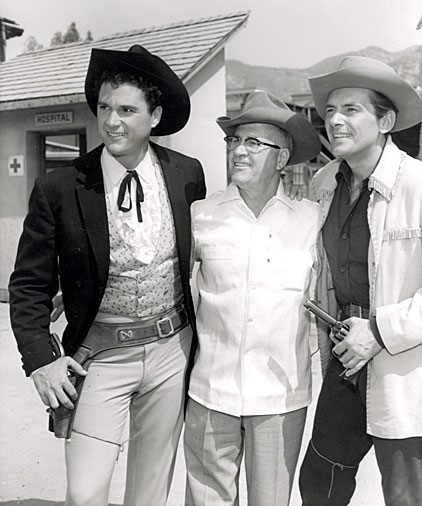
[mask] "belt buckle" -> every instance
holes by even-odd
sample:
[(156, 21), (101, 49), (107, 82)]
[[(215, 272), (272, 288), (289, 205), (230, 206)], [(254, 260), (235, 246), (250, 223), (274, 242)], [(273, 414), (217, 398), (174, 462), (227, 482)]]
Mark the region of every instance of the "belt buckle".
[(119, 330), (118, 331), (118, 337), (120, 342), (129, 340), (133, 338), (133, 333), (131, 329), (121, 329)]
[[(170, 317), (165, 317), (155, 323), (158, 331), (158, 334), (160, 338), (165, 338), (175, 333), (173, 323)], [(167, 323), (170, 327), (170, 331), (166, 332), (161, 329), (161, 325), (167, 325)]]

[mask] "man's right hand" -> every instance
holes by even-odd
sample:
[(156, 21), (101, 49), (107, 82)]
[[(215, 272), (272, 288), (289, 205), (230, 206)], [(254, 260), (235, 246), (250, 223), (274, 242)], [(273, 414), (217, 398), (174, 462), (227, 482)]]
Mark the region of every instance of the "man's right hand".
[(34, 382), (36, 388), (44, 404), (54, 409), (58, 408), (60, 404), (69, 409), (73, 409), (75, 404), (71, 401), (76, 401), (77, 397), (77, 392), (73, 385), (69, 379), (68, 370), (85, 377), (87, 373), (80, 364), (70, 357), (65, 356), (59, 358), (53, 362), (42, 367), (33, 372), (31, 376)]

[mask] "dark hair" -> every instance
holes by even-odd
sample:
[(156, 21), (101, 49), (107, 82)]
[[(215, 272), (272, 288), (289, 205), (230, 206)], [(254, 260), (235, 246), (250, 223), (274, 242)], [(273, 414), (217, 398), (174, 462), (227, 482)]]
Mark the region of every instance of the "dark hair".
[(157, 107), (161, 106), (162, 92), (157, 86), (140, 76), (129, 72), (121, 72), (106, 70), (100, 76), (98, 90), (104, 82), (110, 83), (112, 87), (116, 88), (123, 84), (130, 84), (135, 86), (141, 90), (144, 94), (145, 100), (148, 106), (149, 113), (152, 113)]
[(369, 98), (374, 108), (376, 117), (380, 119), (390, 110), (394, 111), (396, 114), (400, 111), (398, 109), (391, 100), (381, 93), (374, 90), (369, 90), (370, 94)]

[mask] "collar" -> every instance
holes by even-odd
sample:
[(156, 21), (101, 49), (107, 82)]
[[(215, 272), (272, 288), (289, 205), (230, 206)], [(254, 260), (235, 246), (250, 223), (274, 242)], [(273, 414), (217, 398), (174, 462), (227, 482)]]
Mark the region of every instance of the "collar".
[(238, 200), (242, 200), (237, 185), (230, 183), (227, 188), (223, 191), (222, 196), (221, 194), (219, 205), (227, 203), (231, 201)]
[[(238, 186), (231, 182), (228, 187), (224, 190), (220, 198), (219, 205), (227, 203), (232, 201), (239, 200), (243, 202), (243, 200), (240, 194)], [(293, 202), (290, 198), (286, 196), (284, 192), (284, 188), (281, 179), (277, 189), (276, 194), (267, 204), (273, 199), (278, 201), (290, 208), (291, 210), (295, 210)]]
[(392, 200), (398, 183), (401, 170), (401, 165), (405, 155), (393, 142), (391, 136), (388, 136), (382, 155), (375, 169), (369, 178), (368, 188), (376, 191), (382, 195), (388, 201)]
[[(368, 189), (373, 190), (380, 194), (388, 201), (392, 199), (399, 180), (401, 169), (401, 165), (405, 155), (393, 142), (391, 136), (388, 136), (382, 153), (377, 165), (368, 180)], [(316, 189), (316, 197), (317, 201), (324, 200), (329, 200), (334, 192), (338, 182), (337, 178), (342, 164), (345, 161), (341, 159), (335, 159), (328, 164), (317, 173), (314, 178), (314, 186)]]
[[(127, 174), (127, 169), (112, 155), (108, 151), (104, 145), (101, 155), (101, 164), (103, 172), (106, 191), (108, 192), (113, 188), (119, 185), (123, 178)], [(152, 186), (156, 181), (155, 169), (150, 146), (145, 156), (134, 170), (138, 173), (142, 183)]]
[(338, 185), (342, 179), (350, 188), (351, 182), (351, 170), (348, 164), (345, 160), (342, 160), (338, 168), (338, 172), (335, 174), (335, 178), (337, 182)]
[[(338, 172), (334, 175), (338, 185), (342, 181), (344, 181), (350, 190), (351, 187), (352, 171), (346, 160), (342, 160), (339, 165)], [(362, 181), (360, 189), (367, 188), (369, 184), (369, 178), (367, 178)]]

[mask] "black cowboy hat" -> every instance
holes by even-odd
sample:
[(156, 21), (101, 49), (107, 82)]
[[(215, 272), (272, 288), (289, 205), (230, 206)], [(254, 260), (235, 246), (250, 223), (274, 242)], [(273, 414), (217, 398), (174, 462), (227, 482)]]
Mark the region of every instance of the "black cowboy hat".
[(169, 135), (177, 132), (183, 128), (189, 119), (190, 111), (190, 100), (189, 95), (182, 81), (167, 64), (160, 58), (139, 45), (134, 45), (127, 51), (96, 49), (92, 50), (90, 61), (85, 82), (85, 93), (88, 104), (93, 113), (97, 116), (97, 106), (101, 82), (101, 77), (104, 71), (128, 72), (140, 76), (159, 88), (162, 92), (161, 102), (163, 110), (160, 122), (150, 133), (154, 136)]

